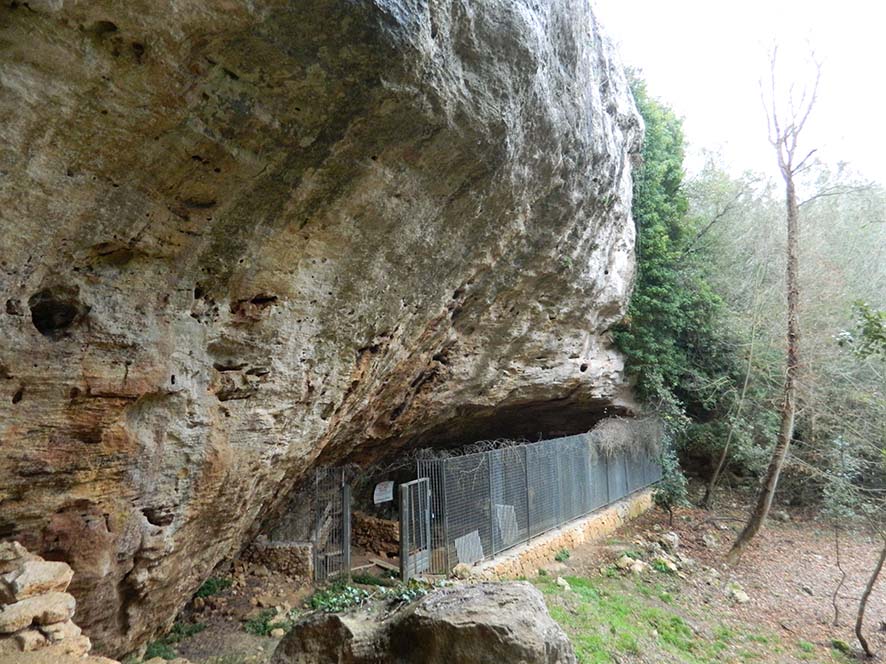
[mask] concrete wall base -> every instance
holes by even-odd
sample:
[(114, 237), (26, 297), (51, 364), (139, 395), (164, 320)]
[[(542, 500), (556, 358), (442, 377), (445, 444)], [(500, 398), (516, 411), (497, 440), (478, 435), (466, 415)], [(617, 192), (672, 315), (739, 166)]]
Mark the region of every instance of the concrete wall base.
[(471, 574), (484, 577), (509, 578), (535, 576), (540, 568), (554, 561), (556, 554), (563, 549), (571, 550), (581, 545), (607, 536), (632, 519), (647, 511), (652, 505), (652, 489), (645, 489), (637, 492), (601, 510), (532, 539), (531, 541), (508, 551), (493, 559), (480, 563), (471, 569)]

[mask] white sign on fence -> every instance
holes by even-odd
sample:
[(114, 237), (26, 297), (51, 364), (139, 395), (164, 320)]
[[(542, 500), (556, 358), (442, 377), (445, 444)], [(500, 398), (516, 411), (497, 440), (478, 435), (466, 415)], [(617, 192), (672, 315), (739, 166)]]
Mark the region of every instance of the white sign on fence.
[(378, 504), (391, 501), (393, 500), (393, 493), (394, 481), (385, 481), (379, 483), (375, 486), (373, 498), (375, 504)]

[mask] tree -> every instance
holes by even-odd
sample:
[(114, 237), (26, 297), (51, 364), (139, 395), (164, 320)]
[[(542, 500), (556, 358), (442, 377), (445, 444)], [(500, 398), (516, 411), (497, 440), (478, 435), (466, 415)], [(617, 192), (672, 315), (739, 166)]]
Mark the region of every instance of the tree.
[(793, 94), (789, 95), (786, 114), (777, 102), (776, 73), (777, 49), (773, 49), (770, 65), (770, 86), (769, 97), (764, 92), (763, 99), (767, 115), (770, 142), (776, 151), (779, 170), (784, 180), (785, 190), (787, 242), (786, 250), (787, 352), (778, 436), (754, 507), (746, 525), (735, 541), (727, 557), (728, 562), (734, 564), (757, 534), (768, 516), (785, 460), (793, 438), (797, 403), (797, 385), (800, 372), (799, 279), (799, 231), (800, 211), (795, 177), (806, 168), (815, 150), (810, 151), (801, 157), (798, 151), (798, 140), (815, 104), (821, 69), (816, 62), (814, 83), (803, 89), (799, 99), (795, 99)]
[[(857, 302), (856, 306), (858, 334), (858, 341), (855, 351), (860, 358), (879, 357), (886, 362), (886, 311), (875, 311), (867, 303)], [(886, 525), (883, 518), (884, 506), (881, 501), (871, 501), (866, 504), (867, 508), (865, 511), (872, 525), (880, 534), (883, 543), (878, 560), (861, 596), (857, 613), (855, 627), (856, 636), (867, 657), (875, 656), (863, 632), (864, 619), (869, 598), (886, 563)], [(886, 458), (886, 444), (881, 451), (880, 459)]]

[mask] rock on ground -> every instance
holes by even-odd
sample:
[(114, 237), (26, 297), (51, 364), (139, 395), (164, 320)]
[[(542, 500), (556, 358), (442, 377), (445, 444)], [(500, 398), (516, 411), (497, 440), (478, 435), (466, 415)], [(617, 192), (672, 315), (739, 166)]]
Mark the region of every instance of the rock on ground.
[(430, 4), (389, 0), (115, 1), (43, 0), (0, 4), (0, 117), (0, 293), (0, 538), (16, 538), (42, 556), (72, 565), (79, 624), (105, 654), (127, 653), (163, 630), (218, 562), (238, 552), (317, 460), (370, 462), (405, 445), (587, 430), (599, 417), (631, 409), (630, 389), (607, 330), (623, 316), (634, 273), (630, 154), (638, 150), (642, 127), (621, 66), (585, 0), (442, 0)]
[(576, 662), (573, 649), (565, 634), (549, 615), (540, 592), (527, 582), (460, 585), (433, 592), (405, 611), (383, 622), (376, 622), (361, 614), (334, 615), (316, 614), (298, 623), (280, 643), (272, 658), (272, 664), (306, 664), (320, 662), (338, 662), (342, 664), (453, 664), (457, 662), (471, 662), (477, 664), (563, 664)]

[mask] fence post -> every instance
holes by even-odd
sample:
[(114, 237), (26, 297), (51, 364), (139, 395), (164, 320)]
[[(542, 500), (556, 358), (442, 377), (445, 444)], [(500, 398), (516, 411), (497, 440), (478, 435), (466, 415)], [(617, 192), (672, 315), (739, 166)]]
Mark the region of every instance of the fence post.
[(400, 569), (401, 581), (405, 583), (408, 579), (408, 554), (409, 550), (408, 503), (408, 491), (403, 483), (399, 485), (400, 511)]
[(342, 567), (348, 581), (351, 579), (351, 488), (347, 482), (343, 482), (342, 487), (342, 511), (343, 515), (342, 524)]
[(451, 564), (448, 519), (448, 510), (446, 484), (447, 468), (445, 460), (438, 460), (435, 465), (440, 488), (441, 487), (443, 511), (443, 519), (444, 545), (446, 565), (445, 575), (448, 575), (452, 568)]
[(489, 484), (489, 498), (490, 520), (490, 537), (492, 556), (494, 557), (496, 553), (495, 540), (495, 524), (494, 505), (493, 484), (494, 480), (493, 471), (493, 461), (495, 450), (490, 450), (486, 456), (488, 466)]
[(524, 477), (526, 497), (527, 530), (527, 542), (531, 542), (532, 534), (531, 508), (530, 487), (529, 456), (528, 452), (529, 445), (523, 446), (524, 460)]

